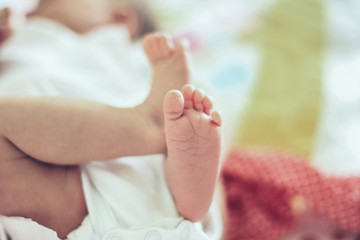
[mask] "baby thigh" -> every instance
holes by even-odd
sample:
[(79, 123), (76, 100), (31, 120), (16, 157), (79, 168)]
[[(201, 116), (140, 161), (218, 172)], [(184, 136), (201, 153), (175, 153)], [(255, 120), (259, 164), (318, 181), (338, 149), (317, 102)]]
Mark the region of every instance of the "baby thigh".
[(32, 219), (42, 225), (56, 231), (60, 238), (65, 238), (67, 234), (80, 225), (83, 219), (87, 215), (87, 210), (81, 183), (80, 170), (78, 166), (56, 166), (47, 164), (28, 157), (21, 157), (13, 159), (0, 159), (0, 214), (8, 216), (18, 216)]

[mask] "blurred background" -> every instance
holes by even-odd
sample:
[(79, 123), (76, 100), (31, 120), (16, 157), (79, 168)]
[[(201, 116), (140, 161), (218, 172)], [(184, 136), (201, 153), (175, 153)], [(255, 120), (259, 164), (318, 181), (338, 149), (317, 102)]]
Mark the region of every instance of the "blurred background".
[(360, 85), (360, 2), (355, 0), (339, 1), (301, 0), (209, 1), (173, 1), (155, 3), (157, 16), (164, 29), (173, 33), (186, 36), (192, 43), (199, 79), (206, 81), (214, 88), (223, 104), (222, 108), (230, 123), (231, 145), (243, 148), (275, 150), (285, 151), (303, 156), (312, 164), (328, 173), (348, 176), (360, 174)]

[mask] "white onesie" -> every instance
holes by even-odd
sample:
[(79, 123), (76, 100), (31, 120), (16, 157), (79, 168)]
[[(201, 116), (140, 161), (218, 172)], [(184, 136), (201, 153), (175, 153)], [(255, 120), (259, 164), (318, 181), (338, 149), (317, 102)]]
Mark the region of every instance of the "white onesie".
[[(69, 235), (69, 239), (102, 239), (107, 240), (124, 239), (159, 240), (163, 239), (196, 240), (220, 239), (220, 215), (214, 204), (203, 225), (200, 223), (193, 223), (185, 220), (178, 215), (175, 204), (167, 187), (163, 169), (164, 155), (152, 155), (150, 156), (128, 157), (106, 162), (96, 162), (84, 165), (82, 168), (82, 177), (85, 194), (89, 212), (89, 217), (83, 225), (83, 226)], [(86, 228), (85, 232), (82, 228)]]
[[(98, 30), (84, 36), (77, 35), (65, 27), (52, 21), (38, 18), (31, 20), (18, 30), (13, 39), (5, 45), (1, 52), (1, 60), (2, 68), (0, 76), (0, 97), (16, 94), (35, 96), (47, 95), (54, 96), (68, 96), (96, 101), (119, 107), (132, 107), (142, 102), (149, 92), (151, 83), (150, 69), (140, 48), (129, 42), (128, 32), (117, 27)], [(80, 227), (69, 235), (69, 239), (90, 240), (104, 239), (109, 240), (123, 239), (130, 240), (162, 240), (174, 239), (185, 240), (220, 239), (221, 231), (221, 222), (220, 215), (214, 205), (204, 223), (193, 223), (185, 220), (178, 215), (175, 204), (167, 187), (163, 169), (164, 155), (153, 155), (152, 156), (130, 157), (107, 161), (89, 163), (82, 166), (82, 179), (89, 215)]]

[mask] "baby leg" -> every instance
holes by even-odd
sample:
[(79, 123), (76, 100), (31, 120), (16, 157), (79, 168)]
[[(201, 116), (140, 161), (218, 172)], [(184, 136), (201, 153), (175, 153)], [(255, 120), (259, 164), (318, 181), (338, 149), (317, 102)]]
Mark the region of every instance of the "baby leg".
[[(0, 137), (13, 144), (16, 148), (37, 160), (49, 163), (66, 165), (83, 163), (87, 161), (109, 159), (124, 156), (164, 153), (166, 148), (163, 127), (164, 122), (162, 108), (163, 99), (167, 91), (180, 88), (189, 81), (189, 67), (186, 50), (180, 45), (176, 47), (171, 47), (171, 40), (160, 34), (151, 34), (144, 40), (144, 47), (154, 68), (153, 87), (148, 97), (143, 104), (132, 108), (117, 108), (98, 103), (59, 97), (12, 97), (0, 100)], [(5, 151), (0, 151), (0, 158), (13, 158), (13, 156), (4, 156), (11, 153)]]
[(171, 91), (165, 96), (164, 103), (165, 127), (166, 140), (168, 151), (168, 157), (166, 161), (165, 171), (168, 184), (176, 202), (180, 214), (186, 218), (193, 221), (199, 221), (205, 216), (211, 204), (218, 176), (220, 162), (221, 140), (221, 118), (219, 113), (212, 110), (213, 106), (212, 100), (200, 90), (190, 85), (186, 85), (181, 91)]
[(74, 166), (70, 167), (56, 166), (46, 164), (32, 159), (19, 153), (19, 157), (15, 159), (0, 159), (0, 214), (8, 216), (18, 216), (32, 219), (40, 224), (57, 232), (59, 237), (64, 240), (67, 234), (79, 226), (84, 218), (87, 214), (87, 210), (81, 183), (79, 167)]
[(40, 224), (57, 232), (60, 238), (65, 238), (67, 234), (80, 225), (87, 213), (87, 209), (81, 183), (79, 166), (57, 166), (44, 163), (32, 158), (23, 152), (3, 136), (0, 139), (0, 214), (8, 216), (18, 216), (32, 219)]

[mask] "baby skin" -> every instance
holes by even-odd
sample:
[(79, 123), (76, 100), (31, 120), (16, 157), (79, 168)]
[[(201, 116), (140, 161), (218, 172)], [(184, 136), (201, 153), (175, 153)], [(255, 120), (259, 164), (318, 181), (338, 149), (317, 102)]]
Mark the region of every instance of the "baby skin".
[(212, 100), (200, 90), (188, 84), (191, 74), (187, 49), (181, 44), (175, 46), (169, 38), (161, 34), (153, 34), (144, 39), (144, 48), (154, 69), (153, 88), (144, 103), (134, 108), (124, 109), (116, 108), (98, 103), (59, 97), (12, 97), (0, 99), (0, 214), (10, 216), (20, 216), (32, 219), (43, 225), (56, 231), (61, 238), (65, 238), (67, 234), (79, 226), (87, 213), (85, 200), (82, 189), (79, 165), (94, 160), (101, 160), (125, 156), (164, 153), (167, 147), (167, 159), (165, 163), (165, 175), (180, 214), (192, 221), (201, 220), (207, 212), (211, 202), (218, 174), (221, 142), (220, 135), (221, 118), (218, 112), (214, 111)]
[(168, 156), (165, 167), (165, 173), (168, 184), (176, 202), (178, 210), (182, 216), (192, 221), (199, 221), (203, 219), (207, 212), (212, 201), (218, 175), (220, 162), (221, 140), (221, 134), (220, 130), (221, 122), (221, 118), (219, 112), (213, 110), (213, 104), (211, 99), (200, 90), (191, 85), (185, 85), (181, 92), (176, 90), (169, 91), (166, 95), (164, 101), (165, 131)]
[[(213, 100), (201, 90), (196, 88), (192, 85), (185, 85), (182, 89), (182, 91), (174, 90), (169, 91), (165, 96), (163, 105), (167, 151), (167, 158), (165, 166), (165, 173), (169, 188), (176, 202), (177, 208), (180, 214), (187, 219), (194, 221), (199, 221), (203, 219), (207, 212), (212, 201), (219, 170), (221, 146), (221, 117), (218, 111), (213, 111)], [(182, 51), (183, 45), (178, 45), (176, 50), (173, 49), (173, 45), (169, 38), (159, 34), (157, 43), (149, 39), (145, 39), (145, 50), (155, 71), (154, 80), (154, 85), (159, 84), (174, 84), (171, 82), (182, 82), (181, 79), (188, 79), (191, 74), (191, 69), (188, 53)], [(173, 66), (171, 75), (169, 74), (169, 66)], [(167, 79), (170, 75), (172, 79)]]

